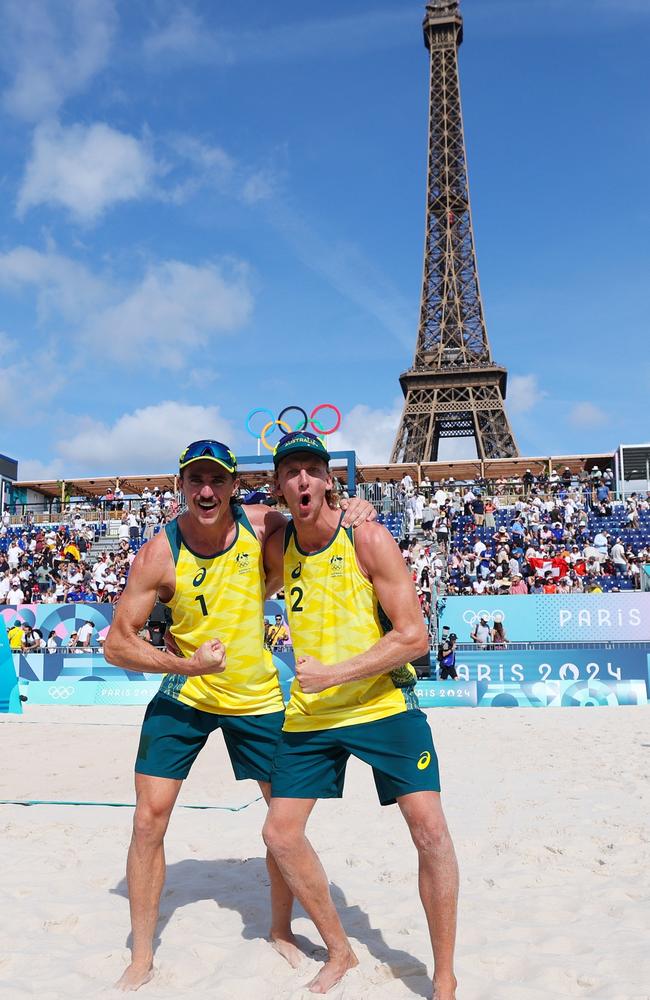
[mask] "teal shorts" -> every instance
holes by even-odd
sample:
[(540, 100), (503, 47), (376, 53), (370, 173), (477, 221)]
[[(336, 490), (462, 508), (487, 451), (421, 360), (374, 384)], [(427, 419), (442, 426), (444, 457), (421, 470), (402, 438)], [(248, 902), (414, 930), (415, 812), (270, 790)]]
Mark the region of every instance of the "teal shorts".
[(346, 765), (350, 754), (371, 765), (380, 805), (392, 805), (401, 796), (420, 791), (440, 791), (439, 767), (430, 729), (424, 713), (417, 708), (374, 721), (336, 728), (303, 732), (283, 732), (276, 752), (271, 780), (273, 797), (300, 798), (341, 798), (343, 793)]
[(181, 780), (187, 777), (193, 763), (212, 732), (221, 728), (236, 779), (251, 779), (269, 782), (274, 757), (284, 720), (284, 711), (259, 715), (237, 716), (215, 714), (199, 710), (158, 693), (147, 707), (141, 732), (135, 767), (136, 773)]

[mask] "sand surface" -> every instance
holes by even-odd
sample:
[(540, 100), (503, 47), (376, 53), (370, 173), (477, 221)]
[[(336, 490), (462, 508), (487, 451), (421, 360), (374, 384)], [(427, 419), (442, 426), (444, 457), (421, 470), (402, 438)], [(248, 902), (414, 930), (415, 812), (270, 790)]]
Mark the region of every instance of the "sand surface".
[[(436, 710), (428, 712), (441, 760), (444, 805), (462, 868), (458, 950), (458, 1000), (553, 1000), (565, 997), (650, 1000), (650, 710), (633, 708), (518, 710)], [(176, 809), (167, 838), (168, 873), (157, 937), (156, 977), (137, 994), (145, 1000), (176, 998), (271, 1000), (308, 998), (303, 986), (319, 966), (312, 958), (296, 973), (268, 946), (267, 878), (260, 834), (265, 808), (254, 783), (235, 781), (219, 734), (211, 739), (181, 793), (180, 803), (243, 807), (240, 811)], [(129, 917), (124, 872), (133, 809), (101, 806), (1, 805), (0, 812), (2, 875), (0, 886), (0, 998), (49, 1000), (117, 996), (110, 986), (120, 975), (128, 958)], [(332, 890), (361, 966), (329, 995), (336, 998), (384, 1000), (430, 996), (431, 954), (417, 891), (415, 853), (397, 807), (379, 808), (369, 771), (355, 761), (349, 768), (345, 799), (319, 803), (308, 830), (332, 882)], [(143, 708), (26, 707), (24, 716), (0, 716), (2, 759), (0, 798), (133, 803), (132, 766)], [(299, 912), (295, 930), (314, 946), (320, 943), (312, 924)]]

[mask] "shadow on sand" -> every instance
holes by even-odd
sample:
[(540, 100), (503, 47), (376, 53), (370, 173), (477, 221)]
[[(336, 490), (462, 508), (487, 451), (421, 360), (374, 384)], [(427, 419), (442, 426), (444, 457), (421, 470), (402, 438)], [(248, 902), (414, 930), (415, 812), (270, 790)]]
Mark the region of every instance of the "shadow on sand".
[[(238, 912), (243, 922), (242, 934), (246, 940), (267, 939), (269, 924), (269, 881), (264, 858), (254, 857), (247, 859), (184, 860), (169, 865), (161, 901), (160, 916), (154, 941), (154, 952), (158, 946), (162, 933), (176, 910), (200, 900), (214, 900), (218, 906)], [(416, 977), (427, 977), (427, 966), (404, 951), (392, 948), (386, 943), (380, 930), (370, 924), (367, 914), (358, 906), (348, 904), (342, 890), (336, 884), (330, 883), (330, 891), (346, 933), (363, 944), (378, 962), (390, 968), (393, 978), (402, 981), (415, 996), (431, 997), (430, 979), (428, 988), (421, 989), (413, 981)], [(321, 961), (326, 955), (322, 946), (298, 935), (298, 940), (304, 951)], [(110, 892), (126, 897), (128, 892), (125, 878)], [(252, 896), (249, 889), (252, 883), (259, 885), (259, 893)], [(296, 903), (296, 914), (304, 915), (301, 907)], [(131, 946), (130, 934), (126, 946)], [(419, 899), (413, 903), (419, 907)], [(248, 891), (242, 892), (244, 885)]]

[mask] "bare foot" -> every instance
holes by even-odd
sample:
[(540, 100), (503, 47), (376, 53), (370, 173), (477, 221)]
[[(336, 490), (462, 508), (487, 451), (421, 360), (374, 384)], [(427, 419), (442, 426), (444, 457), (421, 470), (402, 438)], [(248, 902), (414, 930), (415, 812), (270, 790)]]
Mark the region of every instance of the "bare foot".
[(311, 992), (317, 994), (325, 994), (337, 984), (347, 972), (358, 965), (358, 960), (351, 949), (340, 956), (332, 957), (328, 960), (315, 978), (307, 984), (307, 989)]
[(131, 963), (127, 968), (119, 980), (115, 984), (114, 988), (124, 992), (135, 991), (152, 979), (154, 975), (154, 969), (151, 964), (144, 966)]
[(301, 966), (306, 957), (305, 953), (301, 950), (293, 934), (276, 935), (272, 933), (269, 939), (272, 946), (288, 963), (292, 968), (297, 969)]
[(432, 1000), (456, 1000), (456, 991), (457, 981), (454, 975), (453, 977), (444, 979), (434, 977), (433, 984), (433, 989)]

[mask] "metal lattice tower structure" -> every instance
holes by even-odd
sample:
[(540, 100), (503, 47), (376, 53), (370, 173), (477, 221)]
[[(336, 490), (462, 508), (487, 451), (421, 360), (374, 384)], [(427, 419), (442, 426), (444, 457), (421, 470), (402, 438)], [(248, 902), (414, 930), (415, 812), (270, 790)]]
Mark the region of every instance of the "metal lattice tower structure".
[(518, 451), (504, 407), (508, 371), (493, 363), (486, 328), (478, 278), (469, 196), (467, 167), (458, 72), (458, 49), (463, 39), (463, 23), (458, 0), (429, 0), (423, 24), (425, 44), (430, 53), (429, 138), (424, 267), (419, 327), (413, 366), (399, 377), (405, 403), (391, 458), (391, 463), (437, 461), (441, 437), (474, 437), (479, 459), (518, 456)]

